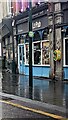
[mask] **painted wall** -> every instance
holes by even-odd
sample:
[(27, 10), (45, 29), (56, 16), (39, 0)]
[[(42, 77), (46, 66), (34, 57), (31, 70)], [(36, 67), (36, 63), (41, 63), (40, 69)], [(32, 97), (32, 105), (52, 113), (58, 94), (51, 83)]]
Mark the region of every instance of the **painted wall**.
[[(49, 74), (50, 68), (49, 66), (33, 66), (33, 76), (36, 76), (45, 77), (49, 78)], [(64, 67), (64, 79), (67, 79), (68, 81), (68, 67)], [(25, 73), (24, 71), (25, 75), (29, 75), (29, 66), (27, 64), (24, 68)]]
[(64, 67), (64, 78), (68, 80), (68, 67)]
[[(49, 75), (50, 67), (48, 65), (47, 67), (43, 66), (33, 66), (33, 76), (48, 77), (49, 77)], [(27, 75), (29, 75), (29, 66), (28, 65), (24, 67), (24, 71), (26, 72), (23, 72)]]

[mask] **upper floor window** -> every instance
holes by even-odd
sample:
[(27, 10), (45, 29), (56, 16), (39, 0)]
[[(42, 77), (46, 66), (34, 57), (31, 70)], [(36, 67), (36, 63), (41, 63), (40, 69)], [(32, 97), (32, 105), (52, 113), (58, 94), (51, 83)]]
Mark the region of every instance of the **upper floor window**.
[(56, 12), (61, 10), (61, 3), (55, 3), (55, 10)]

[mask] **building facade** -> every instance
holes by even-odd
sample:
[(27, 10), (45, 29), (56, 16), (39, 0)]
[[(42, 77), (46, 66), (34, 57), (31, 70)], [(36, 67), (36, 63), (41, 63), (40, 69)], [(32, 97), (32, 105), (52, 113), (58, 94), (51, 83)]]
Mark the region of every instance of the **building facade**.
[[(55, 76), (55, 79), (62, 80), (64, 77), (64, 79), (68, 79), (68, 73), (67, 75), (68, 69), (68, 37), (67, 39), (68, 33), (68, 25), (67, 12), (68, 14), (67, 5), (68, 3), (64, 2), (65, 3), (59, 3), (59, 2), (57, 3), (45, 4), (41, 4), (38, 6), (34, 6), (36, 7), (32, 8), (32, 31), (34, 32), (34, 36), (32, 39), (32, 60), (33, 76), (48, 77), (48, 78), (50, 77), (53, 79)], [(12, 71), (13, 50), (13, 44), (14, 46), (14, 54), (16, 65), (18, 69), (18, 72), (21, 74), (29, 75), (29, 14), (28, 10), (27, 10), (22, 13), (16, 16), (14, 16), (14, 24), (12, 28), (12, 19), (9, 20), (10, 24), (11, 27), (5, 29), (7, 29), (8, 30), (3, 36), (2, 39), (2, 47), (5, 46), (6, 52), (5, 50), (6, 62), (5, 67), (10, 69)], [(14, 44), (13, 42), (12, 38), (13, 40), (14, 38)], [(2, 53), (3, 53), (4, 56), (4, 50)], [(56, 54), (53, 53), (56, 52)], [(3, 32), (4, 34), (4, 29)], [(55, 57), (56, 59), (53, 58)], [(12, 33), (13, 30), (13, 34)], [(11, 36), (13, 35), (13, 37)], [(10, 28), (12, 29), (9, 29)], [(60, 56), (62, 57), (59, 57)]]
[[(51, 57), (50, 62), (51, 60), (50, 64), (51, 72), (50, 70), (50, 75), (53, 77), (54, 74), (56, 79), (60, 78), (58, 79), (62, 80), (63, 78), (68, 79), (67, 70), (68, 70), (68, 66), (66, 62), (64, 61), (67, 61), (68, 57), (66, 56), (68, 56), (67, 51), (68, 51), (68, 47), (67, 43), (65, 46), (65, 41), (67, 42), (68, 29), (67, 31), (68, 24), (68, 18), (66, 17), (68, 13), (68, 12), (67, 8), (68, 2), (57, 2), (59, 3), (50, 4), (49, 7), (50, 8), (49, 15), (49, 28), (50, 44), (50, 55)], [(57, 53), (53, 52), (56, 50), (61, 52), (61, 59), (55, 60), (54, 59), (52, 56), (57, 57), (58, 55), (58, 51)], [(52, 12), (53, 11), (55, 12)]]

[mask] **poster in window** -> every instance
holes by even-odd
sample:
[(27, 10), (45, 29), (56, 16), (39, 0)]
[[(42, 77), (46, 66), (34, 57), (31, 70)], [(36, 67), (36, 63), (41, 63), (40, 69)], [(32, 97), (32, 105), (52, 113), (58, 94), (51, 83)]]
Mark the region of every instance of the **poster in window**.
[(42, 42), (42, 64), (47, 65), (45, 64), (49, 64), (49, 41), (45, 41), (47, 42)]

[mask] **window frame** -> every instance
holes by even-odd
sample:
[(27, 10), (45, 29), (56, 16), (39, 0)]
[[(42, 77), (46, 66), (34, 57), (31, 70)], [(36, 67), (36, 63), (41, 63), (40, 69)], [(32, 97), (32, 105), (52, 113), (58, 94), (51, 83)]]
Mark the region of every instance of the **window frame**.
[[(42, 64), (42, 43), (45, 42), (49, 42), (49, 40), (39, 40), (37, 41), (33, 41), (32, 44), (32, 66), (50, 66), (50, 64)], [(34, 64), (34, 43), (40, 43), (40, 47), (41, 55), (41, 64)], [(24, 42), (24, 46), (25, 56), (25, 65), (29, 65), (28, 66), (30, 65), (26, 63), (26, 44), (29, 45), (29, 43), (27, 41), (25, 44)], [(49, 54), (49, 59), (50, 57), (50, 52)]]
[[(33, 58), (33, 66), (50, 66), (50, 64), (42, 64), (42, 43), (45, 42), (50, 41), (48, 40), (43, 40), (39, 41), (36, 41), (32, 43), (33, 45), (32, 52), (33, 50), (32, 54)], [(40, 43), (41, 47), (41, 64), (34, 64), (34, 43)], [(50, 57), (50, 52), (49, 54), (49, 59)]]

